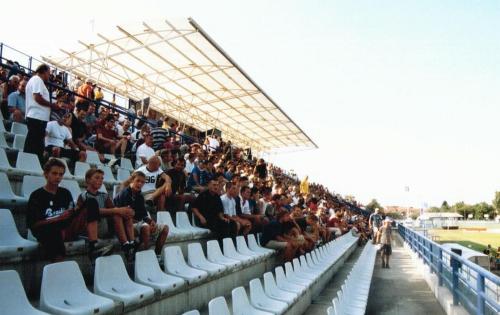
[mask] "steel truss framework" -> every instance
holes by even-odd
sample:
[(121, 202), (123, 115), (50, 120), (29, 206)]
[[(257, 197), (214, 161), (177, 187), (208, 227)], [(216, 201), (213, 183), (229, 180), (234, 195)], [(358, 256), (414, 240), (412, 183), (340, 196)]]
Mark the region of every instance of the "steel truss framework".
[(241, 146), (248, 146), (259, 151), (268, 151), (281, 148), (317, 148), (316, 144), (280, 108), (200, 27), (193, 19), (181, 21), (162, 21), (154, 24), (145, 22), (134, 26), (117, 26), (112, 34), (97, 34), (96, 43), (87, 43), (80, 41), (77, 49), (73, 51), (61, 49), (62, 56), (43, 56), (44, 61), (78, 76), (95, 80), (99, 85), (131, 99), (138, 100), (150, 97), (150, 106), (154, 109), (200, 130), (216, 128), (223, 132), (224, 137)]

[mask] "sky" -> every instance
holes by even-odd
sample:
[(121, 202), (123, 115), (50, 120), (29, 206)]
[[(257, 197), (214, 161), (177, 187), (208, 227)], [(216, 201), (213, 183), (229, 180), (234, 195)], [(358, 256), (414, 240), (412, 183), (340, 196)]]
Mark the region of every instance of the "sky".
[(399, 1), (327, 1), (323, 0), (285, 1), (256, 0), (252, 1), (86, 1), (84, 6), (81, 2), (24, 0), (20, 9), (19, 3), (10, 1), (1, 6), (5, 11), (19, 14), (4, 14), (0, 20), (0, 41), (36, 57), (67, 47), (113, 25), (175, 17), (192, 17), (280, 106), (318, 145), (319, 149), (268, 156), (272, 162), (325, 185), (337, 193), (354, 196), (365, 204), (375, 197), (382, 205), (416, 206), (439, 206), (444, 199), (451, 203), (463, 201), (468, 203), (491, 202), (495, 191), (500, 191), (500, 31), (500, 1), (431, 0)]

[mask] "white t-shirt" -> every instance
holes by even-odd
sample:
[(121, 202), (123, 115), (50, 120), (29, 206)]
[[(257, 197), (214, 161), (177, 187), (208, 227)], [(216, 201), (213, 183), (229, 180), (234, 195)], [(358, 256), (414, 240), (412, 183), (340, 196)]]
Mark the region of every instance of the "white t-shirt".
[(62, 148), (64, 148), (64, 141), (72, 139), (72, 135), (68, 128), (64, 125), (60, 125), (57, 121), (49, 121), (46, 128), (45, 147), (50, 145)]
[(150, 160), (148, 159), (155, 155), (155, 151), (145, 143), (143, 143), (137, 148), (136, 157), (136, 169), (144, 164), (140, 158), (141, 156), (146, 158), (146, 160)]
[(210, 151), (216, 151), (219, 147), (220, 145), (217, 139), (213, 138), (210, 137), (209, 140)]
[(144, 192), (154, 191), (156, 188), (156, 183), (159, 177), (163, 172), (161, 168), (160, 168), (156, 171), (152, 172), (147, 169), (147, 165), (143, 165), (136, 170), (140, 171), (145, 174), (146, 178), (145, 179), (145, 183), (143, 186), (141, 191)]
[(190, 159), (186, 159), (186, 163), (185, 170), (187, 173), (191, 173), (195, 165), (194, 161), (192, 164), (189, 160)]
[(224, 210), (224, 214), (231, 216), (236, 216), (236, 201), (234, 198), (230, 197), (226, 194), (225, 194), (220, 197), (223, 205)]
[(51, 109), (49, 107), (43, 106), (37, 103), (35, 99), (33, 94), (36, 93), (40, 94), (45, 100), (49, 102), (50, 100), (49, 92), (44, 83), (42, 79), (39, 76), (35, 75), (31, 77), (26, 86), (26, 117), (32, 118), (45, 121), (49, 121)]
[(241, 209), (242, 214), (251, 214), (251, 212), (249, 202), (248, 200), (244, 201), (242, 197), (240, 195)]

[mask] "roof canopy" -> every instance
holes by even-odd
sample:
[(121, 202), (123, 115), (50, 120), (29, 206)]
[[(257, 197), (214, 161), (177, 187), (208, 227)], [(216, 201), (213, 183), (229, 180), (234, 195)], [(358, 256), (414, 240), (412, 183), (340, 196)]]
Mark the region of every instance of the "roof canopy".
[(96, 42), (88, 43), (80, 41), (76, 50), (61, 49), (62, 56), (51, 56), (43, 57), (44, 61), (66, 71), (85, 78), (92, 78), (101, 86), (134, 100), (141, 100), (149, 97), (151, 107), (199, 130), (205, 130), (216, 128), (223, 132), (223, 136), (242, 146), (249, 146), (260, 151), (269, 151), (273, 149), (296, 147), (301, 148), (312, 148), (318, 146), (279, 107), (192, 19), (174, 22), (166, 20), (158, 23), (146, 23), (130, 26), (119, 26), (109, 34), (97, 34)]

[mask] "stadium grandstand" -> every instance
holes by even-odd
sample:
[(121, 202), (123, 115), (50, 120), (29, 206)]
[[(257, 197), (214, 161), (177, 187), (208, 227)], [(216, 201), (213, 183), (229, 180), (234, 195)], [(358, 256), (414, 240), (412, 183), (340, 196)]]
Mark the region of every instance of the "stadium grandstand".
[[(76, 48), (62, 47), (58, 55), (35, 58), (0, 43), (1, 115), (0, 132), (0, 314), (155, 314), (182, 315), (313, 314), (311, 303), (328, 285), (342, 267), (349, 268), (345, 281), (322, 309), (322, 314), (364, 314), (367, 310), (377, 251), (368, 212), (355, 202), (349, 202), (320, 184), (309, 182), (260, 158), (261, 153), (277, 149), (316, 148), (316, 144), (236, 63), (193, 19), (177, 22), (167, 21), (116, 27), (113, 33), (98, 34), (94, 42), (80, 42)], [(404, 226), (398, 226), (402, 238), (435, 274), (449, 267), (441, 260), (455, 261), (449, 278), (440, 279), (440, 284), (451, 288), (460, 282), (464, 291), (453, 302), (464, 306), (470, 313), (493, 314), (499, 311), (498, 277), (486, 274)], [(466, 282), (456, 268), (459, 262), (468, 273)]]

